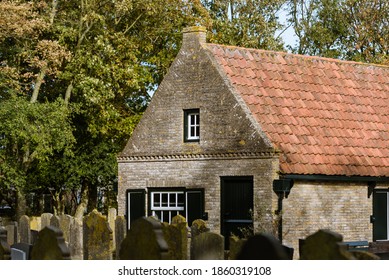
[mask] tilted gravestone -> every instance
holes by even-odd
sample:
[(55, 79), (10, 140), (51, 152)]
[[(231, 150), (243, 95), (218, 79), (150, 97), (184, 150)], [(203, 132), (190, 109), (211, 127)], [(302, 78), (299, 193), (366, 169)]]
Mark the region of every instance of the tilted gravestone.
[(345, 246), (341, 245), (340, 243), (343, 239), (342, 235), (332, 231), (328, 230), (319, 230), (302, 241), (300, 241), (300, 259), (305, 260), (341, 260), (354, 259), (351, 253), (347, 251)]
[(112, 238), (112, 232), (107, 221), (106, 217), (105, 217), (95, 209), (91, 213), (84, 217), (83, 224), (83, 229), (84, 233), (83, 240), (84, 255), (84, 259), (91, 260), (111, 260), (113, 251)]
[(51, 224), (51, 222), (50, 221), (53, 216), (53, 214), (49, 213), (43, 213), (41, 216), (41, 229), (43, 229)]
[(240, 251), (237, 255), (236, 259), (239, 260), (288, 260), (289, 256), (287, 255), (286, 250), (280, 243), (276, 238), (269, 234), (258, 234), (248, 238), (246, 242), (243, 245)]
[(9, 244), (7, 242), (7, 233), (5, 229), (4, 228), (0, 228), (0, 260), (10, 260), (11, 257), (11, 253)]
[(161, 260), (169, 258), (168, 251), (168, 245), (163, 235), (162, 226), (159, 221), (152, 217), (144, 218), (138, 219), (131, 224), (131, 229), (127, 232), (127, 236), (123, 241), (119, 253), (119, 258), (122, 260)]
[(31, 244), (31, 235), (30, 220), (28, 216), (24, 215), (20, 217), (19, 222), (19, 229), (20, 243), (24, 243)]
[(31, 253), (31, 260), (70, 260), (70, 252), (67, 246), (66, 246), (62, 231), (55, 227), (49, 226), (42, 229), (39, 233), (37, 240), (33, 246)]
[(116, 244), (115, 248), (116, 254), (116, 259), (119, 259), (119, 254), (121, 245), (126, 236), (127, 230), (127, 225), (126, 220), (124, 216), (117, 216), (115, 222), (115, 240)]
[(71, 255), (73, 260), (82, 260), (83, 258), (83, 222), (78, 219), (73, 219), (72, 223), (70, 225), (69, 242), (68, 244)]
[(191, 239), (191, 260), (224, 260), (224, 237), (220, 234), (209, 232), (204, 232)]

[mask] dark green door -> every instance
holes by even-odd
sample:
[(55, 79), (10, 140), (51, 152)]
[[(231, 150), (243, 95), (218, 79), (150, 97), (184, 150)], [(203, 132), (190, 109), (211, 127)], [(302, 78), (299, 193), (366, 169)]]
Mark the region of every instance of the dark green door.
[(204, 190), (202, 189), (188, 189), (186, 192), (186, 217), (188, 225), (191, 226), (193, 221), (197, 219), (204, 219)]
[(252, 217), (253, 205), (253, 177), (221, 177), (221, 233), (225, 238), (225, 243), (226, 249), (229, 249), (229, 236), (232, 234), (242, 237), (244, 234), (251, 233), (253, 229), (253, 221)]
[(389, 199), (388, 198), (389, 194), (388, 190), (375, 190), (373, 196), (373, 220), (372, 218), (373, 226), (373, 241), (380, 240), (388, 240), (388, 212), (389, 208), (388, 207), (388, 203)]
[(127, 201), (126, 205), (127, 209), (127, 218), (127, 228), (130, 229), (130, 226), (132, 222), (140, 218), (145, 216), (146, 212), (145, 211), (145, 190), (143, 189), (131, 189), (127, 190)]

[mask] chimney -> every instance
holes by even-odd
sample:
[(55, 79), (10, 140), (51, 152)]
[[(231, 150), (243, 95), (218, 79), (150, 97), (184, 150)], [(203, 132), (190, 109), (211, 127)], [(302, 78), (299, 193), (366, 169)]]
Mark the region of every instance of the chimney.
[(183, 39), (182, 46), (188, 48), (193, 48), (198, 45), (206, 43), (206, 28), (202, 26), (191, 26), (193, 27), (188, 27), (183, 29)]

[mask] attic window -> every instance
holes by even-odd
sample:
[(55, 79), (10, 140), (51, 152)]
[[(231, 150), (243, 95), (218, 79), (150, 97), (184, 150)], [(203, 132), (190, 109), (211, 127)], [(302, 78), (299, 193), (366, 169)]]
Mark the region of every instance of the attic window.
[(200, 139), (200, 110), (198, 109), (192, 109), (188, 110), (184, 110), (184, 138), (185, 142), (198, 142)]

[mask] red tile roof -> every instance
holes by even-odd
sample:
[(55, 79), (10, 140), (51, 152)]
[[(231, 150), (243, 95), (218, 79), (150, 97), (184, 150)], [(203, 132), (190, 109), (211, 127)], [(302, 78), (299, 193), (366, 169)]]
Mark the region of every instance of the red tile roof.
[(311, 174), (361, 176), (382, 176), (389, 177), (389, 67), (284, 53), (207, 44), (207, 48), (221, 67), (235, 89), (242, 97), (265, 133), (277, 149), (281, 150), (280, 163), (281, 172), (288, 174)]

